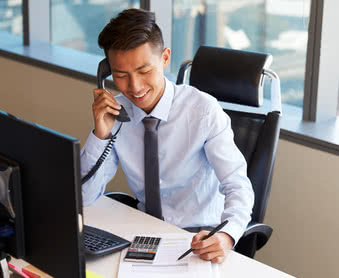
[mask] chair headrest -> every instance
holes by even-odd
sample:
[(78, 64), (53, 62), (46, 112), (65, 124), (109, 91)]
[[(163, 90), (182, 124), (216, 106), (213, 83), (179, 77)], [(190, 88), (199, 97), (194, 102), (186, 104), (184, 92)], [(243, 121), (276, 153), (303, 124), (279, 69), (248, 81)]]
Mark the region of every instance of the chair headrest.
[(272, 62), (272, 56), (268, 54), (213, 47), (201, 46), (198, 50), (193, 60), (190, 76), (190, 85), (191, 85), (214, 96), (220, 101), (228, 102), (258, 107), (263, 103), (263, 88), (264, 80), (263, 69), (268, 69)]

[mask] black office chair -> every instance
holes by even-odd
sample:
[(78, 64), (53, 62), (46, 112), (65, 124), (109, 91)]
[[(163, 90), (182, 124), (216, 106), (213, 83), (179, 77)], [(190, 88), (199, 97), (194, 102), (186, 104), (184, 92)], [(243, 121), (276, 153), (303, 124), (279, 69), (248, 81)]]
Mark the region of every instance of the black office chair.
[(278, 76), (272, 71), (268, 69), (272, 61), (272, 56), (266, 54), (212, 47), (200, 46), (193, 60), (185, 62), (181, 65), (177, 79), (177, 84), (182, 84), (189, 69), (190, 73), (189, 84), (213, 96), (222, 102), (233, 103), (257, 107), (263, 105), (263, 87), (265, 76), (272, 78), (271, 102), (273, 111), (266, 114), (249, 112), (244, 112), (227, 109), (223, 109), (231, 117), (231, 125), (234, 132), (235, 143), (243, 154), (248, 164), (248, 176), (251, 181), (255, 195), (255, 202), (252, 215), (252, 219), (244, 234), (235, 247), (236, 251), (249, 257), (253, 258), (256, 251), (263, 247), (269, 239), (272, 233), (272, 228), (262, 223), (264, 218), (270, 191), (272, 175), (280, 129), (279, 121), (281, 112), (280, 85)]
[[(230, 117), (235, 143), (243, 154), (248, 164), (248, 176), (252, 183), (255, 194), (255, 203), (252, 215), (252, 219), (244, 234), (236, 246), (235, 251), (250, 257), (254, 257), (255, 252), (265, 245), (272, 233), (272, 228), (262, 223), (265, 214), (271, 183), (273, 168), (279, 135), (280, 103), (280, 91), (272, 101), (277, 110), (267, 114), (251, 113), (223, 109)], [(259, 107), (263, 102), (263, 87), (264, 77), (268, 76), (274, 80), (279, 80), (276, 74), (268, 69), (272, 59), (271, 55), (211, 47), (201, 46), (192, 61), (188, 61), (182, 64), (177, 79), (177, 84), (182, 84), (190, 68), (190, 75), (189, 84), (215, 97), (220, 101), (241, 104), (249, 106)], [(107, 192), (106, 195), (136, 209), (138, 200), (124, 193), (116, 192)]]
[(134, 208), (137, 209), (137, 205), (139, 202), (136, 198), (128, 194), (123, 192), (105, 191), (104, 195), (115, 200), (120, 202), (124, 204)]

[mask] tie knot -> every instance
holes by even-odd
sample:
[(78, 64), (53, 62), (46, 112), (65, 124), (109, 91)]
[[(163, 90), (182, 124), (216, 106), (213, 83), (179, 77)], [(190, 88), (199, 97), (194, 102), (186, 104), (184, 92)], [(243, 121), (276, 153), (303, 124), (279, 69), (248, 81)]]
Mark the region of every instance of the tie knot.
[(144, 125), (145, 129), (146, 130), (153, 131), (157, 131), (160, 121), (161, 120), (153, 117), (145, 117), (142, 121)]

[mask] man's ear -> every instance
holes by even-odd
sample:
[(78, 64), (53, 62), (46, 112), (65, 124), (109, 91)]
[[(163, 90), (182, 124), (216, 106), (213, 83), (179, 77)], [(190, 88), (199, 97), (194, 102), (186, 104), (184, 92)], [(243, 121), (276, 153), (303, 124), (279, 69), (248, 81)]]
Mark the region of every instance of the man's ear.
[(162, 55), (163, 67), (164, 68), (166, 68), (169, 64), (170, 63), (171, 51), (169, 48), (164, 48)]

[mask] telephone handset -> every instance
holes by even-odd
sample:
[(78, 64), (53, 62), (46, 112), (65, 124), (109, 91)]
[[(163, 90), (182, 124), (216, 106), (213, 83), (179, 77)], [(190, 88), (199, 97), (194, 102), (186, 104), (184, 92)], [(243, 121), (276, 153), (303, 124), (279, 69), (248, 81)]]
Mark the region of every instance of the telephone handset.
[[(97, 87), (100, 88), (104, 88), (104, 81), (107, 77), (111, 75), (111, 71), (110, 66), (108, 62), (107, 57), (100, 62), (98, 66), (97, 77)], [(120, 114), (116, 116), (114, 116), (118, 121), (122, 122), (126, 122), (130, 121), (130, 119), (126, 111), (122, 105), (121, 107)]]
[[(96, 172), (102, 164), (108, 155), (112, 148), (116, 138), (116, 136), (120, 130), (121, 127), (124, 122), (128, 122), (131, 120), (130, 119), (126, 111), (122, 105), (121, 104), (120, 114), (116, 116), (114, 116), (117, 120), (121, 122), (119, 127), (115, 134), (111, 136), (111, 137), (101, 156), (100, 156), (98, 160), (91, 170), (81, 179), (81, 184), (83, 184), (91, 178)], [(104, 90), (104, 81), (111, 73), (110, 66), (108, 62), (107, 57), (100, 62), (98, 66), (97, 77), (97, 87), (99, 88), (103, 88)]]

